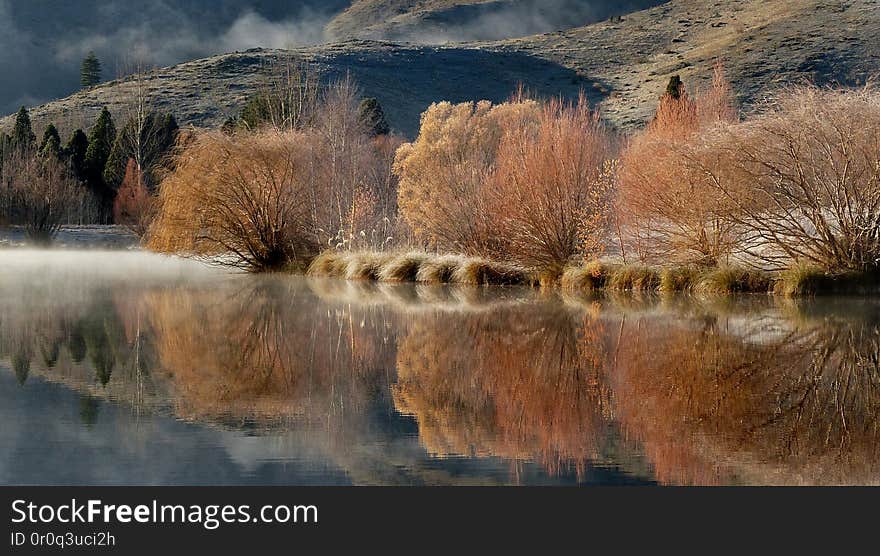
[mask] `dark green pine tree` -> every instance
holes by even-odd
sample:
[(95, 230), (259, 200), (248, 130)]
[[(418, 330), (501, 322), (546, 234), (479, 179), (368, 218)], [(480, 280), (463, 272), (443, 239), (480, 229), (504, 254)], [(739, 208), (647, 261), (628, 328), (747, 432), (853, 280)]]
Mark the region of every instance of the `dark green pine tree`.
[(50, 123), (46, 128), (40, 143), (39, 150), (42, 156), (47, 157), (53, 156), (57, 159), (60, 159), (62, 154), (61, 142), (59, 134), (56, 127)]
[(684, 86), (682, 81), (679, 75), (673, 75), (668, 82), (665, 95), (676, 100), (680, 99), (684, 90)]
[(26, 149), (32, 147), (37, 138), (33, 131), (29, 114), (26, 108), (22, 106), (17, 114), (11, 138), (11, 146), (16, 149)]
[(376, 98), (364, 98), (360, 104), (359, 109), (359, 120), (365, 127), (372, 136), (386, 135), (390, 132), (390, 128), (387, 122), (383, 108)]
[(111, 115), (105, 106), (100, 114), (88, 138), (89, 142), (84, 161), (85, 181), (92, 190), (101, 199), (105, 209), (109, 209), (112, 202), (114, 192), (107, 187), (103, 180), (104, 169), (116, 137), (116, 129)]
[(92, 87), (100, 83), (102, 70), (100, 62), (94, 52), (89, 52), (87, 56), (83, 60), (81, 66), (81, 84), (83, 88), (87, 88)]
[[(133, 131), (133, 121), (129, 120), (117, 133), (103, 168), (102, 179), (107, 188), (113, 191), (117, 191), (124, 177), (129, 158), (135, 158), (134, 148), (130, 138)], [(153, 118), (149, 114), (146, 119), (149, 121)]]
[(77, 129), (72, 135), (64, 150), (64, 155), (67, 159), (76, 178), (80, 181), (86, 181), (85, 160), (89, 143), (88, 137), (81, 129)]

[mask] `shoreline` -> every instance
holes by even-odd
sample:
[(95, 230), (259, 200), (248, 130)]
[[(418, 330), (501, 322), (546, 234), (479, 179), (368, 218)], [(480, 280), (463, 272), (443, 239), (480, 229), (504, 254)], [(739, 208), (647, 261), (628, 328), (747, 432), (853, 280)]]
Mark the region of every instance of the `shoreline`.
[(306, 276), (341, 279), (355, 281), (472, 286), (520, 286), (558, 289), (568, 292), (604, 292), (642, 294), (690, 293), (714, 296), (756, 294), (786, 297), (805, 297), (827, 295), (880, 295), (880, 275), (870, 272), (851, 272), (829, 273), (809, 267), (797, 267), (781, 272), (770, 272), (735, 266), (710, 267), (674, 266), (663, 267), (609, 262), (598, 260), (568, 267), (557, 273), (533, 271), (510, 264), (477, 257), (419, 252), (357, 252), (325, 251), (316, 257), (305, 272)]

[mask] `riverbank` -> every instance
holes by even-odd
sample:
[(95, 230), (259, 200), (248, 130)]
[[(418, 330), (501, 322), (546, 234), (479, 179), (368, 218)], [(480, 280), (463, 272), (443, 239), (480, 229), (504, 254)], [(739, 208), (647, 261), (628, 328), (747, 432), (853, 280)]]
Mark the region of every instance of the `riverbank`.
[(880, 276), (872, 273), (828, 273), (808, 267), (796, 267), (784, 272), (769, 272), (733, 266), (706, 268), (685, 266), (679, 267), (655, 267), (604, 261), (594, 261), (564, 269), (561, 273), (536, 272), (514, 265), (481, 258), (456, 255), (439, 255), (420, 252), (379, 253), (375, 252), (343, 252), (330, 250), (316, 257), (307, 270), (308, 276), (395, 283), (454, 284), (467, 286), (514, 285), (537, 287), (557, 287), (567, 291), (593, 292), (598, 291), (645, 293), (688, 292), (709, 295), (728, 295), (746, 293), (794, 297), (830, 294), (863, 294), (880, 293)]

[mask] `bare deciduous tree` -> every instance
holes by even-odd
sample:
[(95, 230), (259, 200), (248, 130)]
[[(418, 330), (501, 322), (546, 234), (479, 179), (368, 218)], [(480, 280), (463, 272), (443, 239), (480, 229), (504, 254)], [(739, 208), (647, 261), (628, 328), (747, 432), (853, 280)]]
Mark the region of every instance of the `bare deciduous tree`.
[(741, 230), (740, 247), (763, 267), (773, 269), (783, 268), (794, 263), (806, 263), (829, 271), (851, 270), (855, 271), (876, 270), (880, 265), (880, 94), (876, 90), (840, 91), (803, 87), (784, 93), (770, 110), (747, 122), (715, 130), (688, 154), (686, 164), (701, 175), (703, 185), (722, 195), (729, 208), (721, 214), (724, 219)]
[(433, 104), (423, 115), (419, 138), (414, 142), (401, 146), (396, 156), (395, 171), (400, 179), (398, 202), (402, 216), (413, 230), (416, 237), (435, 248), (479, 255), (489, 254), (496, 250), (490, 245), (497, 236), (496, 224), (489, 215), (485, 186), (494, 170), (499, 146), (505, 130), (537, 125), (540, 109), (535, 101), (512, 102), (496, 105), (484, 101), (477, 103), (453, 104), (446, 102)]
[(162, 182), (158, 215), (151, 229), (149, 245), (156, 250), (222, 256), (225, 264), (249, 270), (273, 270), (292, 264), (304, 264), (319, 250), (312, 225), (308, 173), (308, 147), (303, 137), (291, 132), (253, 135), (244, 140), (228, 137), (218, 131), (199, 135), (181, 153), (176, 170)]
[(28, 238), (38, 243), (49, 243), (54, 238), (62, 224), (66, 223), (72, 210), (80, 205), (82, 200), (87, 194), (71, 175), (63, 163), (54, 157), (42, 157), (30, 149), (20, 149), (11, 153), (4, 161), (0, 178), (2, 182), (4, 219), (10, 224), (23, 226)]

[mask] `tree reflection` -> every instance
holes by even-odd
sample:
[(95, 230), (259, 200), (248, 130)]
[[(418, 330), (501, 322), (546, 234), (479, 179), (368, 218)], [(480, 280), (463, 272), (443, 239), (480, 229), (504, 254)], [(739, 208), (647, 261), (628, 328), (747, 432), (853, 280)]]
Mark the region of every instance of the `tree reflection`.
[[(301, 434), (358, 483), (456, 482), (455, 472), (443, 473), (440, 466), (424, 465), (424, 458), (497, 458), (511, 465), (514, 481), (531, 461), (550, 473), (588, 479), (587, 470), (594, 463), (626, 467), (643, 454), (657, 480), (667, 484), (790, 483), (876, 483), (880, 477), (880, 424), (880, 310), (864, 300), (809, 301), (778, 306), (765, 299), (699, 302), (686, 298), (617, 302), (608, 298), (587, 306), (531, 291), (388, 286), (326, 281), (313, 284), (287, 277), (245, 277), (212, 284), (74, 284), (55, 290), (0, 291), (0, 360), (21, 384), (38, 379), (61, 383), (80, 392), (79, 418), (85, 426), (94, 426), (102, 399), (146, 407), (211, 426)], [(396, 441), (418, 434), (418, 444)]]
[(763, 320), (719, 316), (705, 320), (675, 319), (644, 316), (627, 322), (620, 340), (620, 357), (615, 376), (616, 409), (626, 431), (642, 443), (661, 482), (709, 484), (737, 482), (760, 483), (857, 483), (877, 481), (880, 432), (876, 418), (880, 407), (880, 372), (878, 368), (880, 333), (876, 323), (841, 315), (820, 319), (786, 318), (774, 332)]
[(149, 294), (146, 298), (160, 366), (173, 380), (179, 413), (188, 418), (219, 418), (256, 419), (268, 422), (299, 416), (328, 423), (336, 417), (363, 412), (374, 396), (376, 382), (387, 384), (386, 370), (393, 359), (393, 344), (388, 336), (385, 312), (381, 309), (368, 309), (356, 312), (345, 308), (332, 308), (318, 302), (303, 289), (291, 287), (290, 282), (270, 278), (221, 292), (163, 291)]
[(494, 456), (516, 460), (538, 461), (553, 473), (572, 466), (582, 475), (586, 461), (597, 457), (608, 416), (610, 392), (603, 377), (604, 350), (603, 327), (599, 321), (579, 316), (554, 303), (505, 308), (477, 314), (440, 312), (417, 319), (409, 333), (401, 343), (398, 355), (398, 381), (394, 388), (394, 399), (398, 411), (417, 417), (420, 439), (429, 452), (437, 456)]

